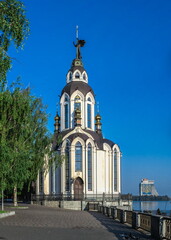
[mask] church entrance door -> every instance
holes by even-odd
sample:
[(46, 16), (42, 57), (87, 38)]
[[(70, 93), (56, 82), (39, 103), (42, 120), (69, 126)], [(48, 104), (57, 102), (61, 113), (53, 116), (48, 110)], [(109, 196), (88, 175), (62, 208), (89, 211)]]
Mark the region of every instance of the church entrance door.
[(83, 180), (79, 177), (75, 179), (74, 184), (74, 199), (77, 200), (82, 200), (83, 198)]

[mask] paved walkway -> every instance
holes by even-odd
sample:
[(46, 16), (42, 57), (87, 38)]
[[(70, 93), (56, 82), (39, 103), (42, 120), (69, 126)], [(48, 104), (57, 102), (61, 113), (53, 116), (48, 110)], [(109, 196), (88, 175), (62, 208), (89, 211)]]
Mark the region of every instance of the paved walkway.
[(42, 206), (35, 206), (29, 205), (29, 209), (15, 209), (16, 213), (15, 216), (5, 218), (0, 220), (0, 240), (58, 240), (72, 240), (70, 239), (79, 240), (107, 240), (124, 239), (121, 234), (129, 234), (131, 233), (135, 236), (140, 237), (140, 239), (148, 239), (148, 237), (143, 235), (123, 224), (121, 224), (97, 212), (76, 211), (53, 208), (50, 208)]

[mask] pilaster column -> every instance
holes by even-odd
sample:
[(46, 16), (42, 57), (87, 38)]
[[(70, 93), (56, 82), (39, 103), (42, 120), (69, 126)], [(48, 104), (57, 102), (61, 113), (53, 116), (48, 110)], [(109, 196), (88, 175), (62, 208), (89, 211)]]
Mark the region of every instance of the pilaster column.
[(52, 178), (53, 176), (52, 180), (53, 182), (52, 186), (53, 184), (53, 193), (55, 194), (56, 193), (55, 186), (55, 161), (53, 164), (52, 170), (53, 174)]
[(39, 195), (39, 171), (38, 174), (36, 182), (36, 195)]

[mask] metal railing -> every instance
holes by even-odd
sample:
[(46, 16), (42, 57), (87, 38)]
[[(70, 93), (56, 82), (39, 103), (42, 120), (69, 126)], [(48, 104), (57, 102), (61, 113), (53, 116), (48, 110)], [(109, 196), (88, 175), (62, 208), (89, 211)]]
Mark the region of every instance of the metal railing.
[(76, 195), (68, 193), (69, 194), (38, 194), (40, 195), (32, 194), (31, 197), (31, 201), (45, 201), (43, 200), (50, 201), (63, 201), (61, 200), (72, 201), (79, 200), (90, 201), (105, 202), (103, 201), (110, 202), (122, 200), (131, 200), (131, 195), (124, 195), (118, 194), (120, 195), (108, 194), (86, 194)]
[(98, 211), (114, 219), (114, 220), (118, 220), (122, 223), (126, 223), (130, 224), (133, 228), (137, 229), (141, 229), (145, 230), (150, 233), (152, 237), (156, 240), (162, 239), (171, 240), (171, 218), (169, 217), (162, 216), (149, 214), (132, 211), (125, 210), (114, 207), (100, 206), (99, 204), (98, 209)]

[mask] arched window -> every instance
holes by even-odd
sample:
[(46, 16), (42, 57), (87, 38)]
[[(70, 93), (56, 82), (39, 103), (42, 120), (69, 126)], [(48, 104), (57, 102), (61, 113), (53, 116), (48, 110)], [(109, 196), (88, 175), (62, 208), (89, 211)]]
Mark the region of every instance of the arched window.
[(90, 128), (91, 128), (91, 124), (92, 126), (91, 121), (91, 104), (87, 104), (87, 127)]
[(115, 148), (114, 151), (114, 191), (117, 192), (118, 188), (117, 187), (118, 183), (117, 185), (117, 173), (118, 175), (117, 170), (117, 158), (118, 158), (117, 154), (117, 150)]
[(72, 73), (70, 71), (69, 76), (69, 80), (72, 80)]
[(65, 117), (65, 128), (69, 128), (69, 107), (68, 103), (64, 105)]
[(43, 182), (44, 178), (43, 175), (43, 171), (42, 169), (39, 173), (39, 192), (42, 193), (43, 193), (44, 189), (44, 183), (43, 185), (44, 181)]
[(69, 128), (69, 99), (67, 95), (65, 95), (65, 97), (64, 102), (65, 100), (64, 107), (64, 118), (65, 122), (64, 120), (65, 126), (65, 128)]
[(92, 191), (92, 147), (90, 143), (88, 145), (88, 190), (91, 191)]
[(69, 144), (67, 141), (65, 149), (65, 157), (66, 155), (65, 162), (65, 191), (69, 191), (69, 186), (70, 172), (70, 165), (69, 167), (70, 159), (69, 148)]
[(78, 109), (81, 110), (81, 106), (80, 97), (77, 95), (74, 100), (74, 110)]
[(91, 98), (89, 96), (87, 100), (87, 101), (91, 102)]
[(75, 146), (75, 171), (80, 171), (81, 173), (82, 169), (82, 146), (80, 142), (77, 142)]
[(86, 80), (86, 74), (84, 72), (83, 77), (83, 79)]
[(80, 77), (80, 76), (79, 72), (76, 72), (75, 74), (75, 78), (79, 79)]

